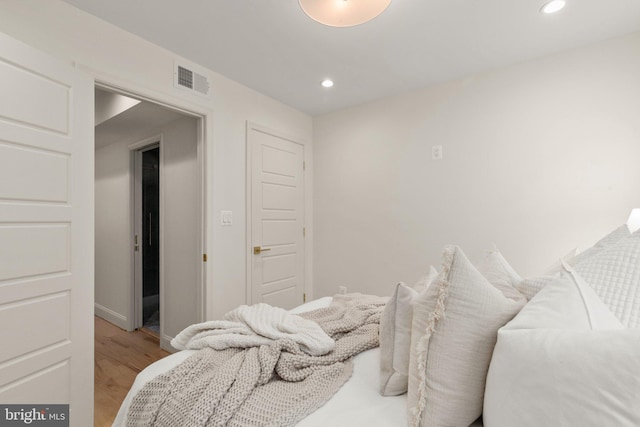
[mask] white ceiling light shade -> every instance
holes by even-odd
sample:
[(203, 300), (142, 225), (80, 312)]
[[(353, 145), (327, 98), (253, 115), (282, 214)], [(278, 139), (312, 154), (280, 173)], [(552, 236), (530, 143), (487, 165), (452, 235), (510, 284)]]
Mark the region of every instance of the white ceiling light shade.
[(548, 2), (541, 8), (541, 12), (548, 14), (556, 13), (565, 7), (566, 3), (564, 0), (552, 0)]
[(390, 4), (392, 0), (298, 0), (302, 9), (309, 17), (318, 22), (328, 26), (337, 27), (348, 27), (358, 25), (369, 21), (381, 14)]
[(333, 87), (334, 83), (331, 79), (324, 79), (321, 83), (321, 85), (325, 88), (329, 88)]

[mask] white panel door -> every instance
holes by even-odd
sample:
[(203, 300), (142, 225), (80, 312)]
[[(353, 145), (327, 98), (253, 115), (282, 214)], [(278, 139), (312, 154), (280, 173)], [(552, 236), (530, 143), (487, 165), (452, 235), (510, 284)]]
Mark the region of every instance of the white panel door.
[(262, 302), (289, 309), (303, 303), (305, 258), (304, 241), (304, 146), (272, 132), (253, 125), (248, 125), (248, 143), (250, 151), (251, 197), (251, 304)]
[(93, 81), (68, 64), (63, 63), (0, 33), (0, 401), (4, 404), (70, 404), (70, 422), (73, 427), (93, 425), (93, 266), (94, 262), (93, 211)]

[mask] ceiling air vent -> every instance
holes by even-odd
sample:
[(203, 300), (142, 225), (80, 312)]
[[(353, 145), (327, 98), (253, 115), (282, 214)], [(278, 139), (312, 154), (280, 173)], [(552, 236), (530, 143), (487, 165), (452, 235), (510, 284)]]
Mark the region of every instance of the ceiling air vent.
[(208, 96), (210, 87), (209, 84), (208, 79), (205, 75), (206, 71), (202, 70), (204, 72), (198, 72), (193, 69), (197, 68), (192, 65), (186, 65), (183, 63), (177, 64), (176, 62), (174, 70), (174, 86), (178, 88), (188, 90), (197, 93), (201, 95)]

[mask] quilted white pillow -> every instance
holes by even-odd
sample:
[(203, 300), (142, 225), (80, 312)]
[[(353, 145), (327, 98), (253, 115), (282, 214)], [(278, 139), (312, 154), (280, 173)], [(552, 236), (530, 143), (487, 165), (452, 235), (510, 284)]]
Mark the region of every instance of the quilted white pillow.
[(640, 379), (635, 373), (640, 369), (640, 331), (624, 329), (620, 323), (578, 275), (567, 267), (568, 274), (558, 278), (546, 287), (508, 324), (500, 329), (487, 379), (483, 415), (485, 427), (594, 426), (632, 427), (640, 425), (640, 406), (638, 402)]
[(547, 269), (544, 275), (527, 277), (523, 279), (518, 283), (514, 285), (517, 290), (525, 296), (530, 301), (538, 292), (554, 280), (563, 270), (562, 263), (567, 262), (571, 264), (576, 258), (577, 249), (574, 248), (566, 254), (555, 263)]
[(625, 326), (632, 328), (640, 328), (640, 230), (627, 237), (620, 240), (615, 244), (599, 252), (595, 255), (575, 265), (575, 269), (594, 290), (599, 297)]
[(436, 269), (432, 265), (428, 274), (419, 280), (413, 288), (402, 283), (398, 283), (383, 312), (380, 323), (380, 394), (384, 396), (391, 396), (400, 395), (407, 392), (408, 382), (409, 359), (411, 336), (411, 329), (413, 314), (413, 299), (421, 292), (425, 290), (437, 275)]
[(446, 247), (443, 253), (443, 270), (434, 282), (414, 300), (409, 377), (408, 404), (409, 426), (468, 426), (481, 415), (486, 374), (495, 342), (497, 330), (514, 316), (524, 304), (523, 299), (515, 300), (506, 297), (503, 292), (491, 284), (468, 260), (459, 247)]
[(574, 248), (568, 252), (551, 265), (546, 270), (543, 274), (545, 276), (555, 276), (559, 274), (563, 271), (563, 265), (562, 267), (563, 262), (568, 262), (566, 263), (572, 264), (574, 259), (579, 255), (577, 248)]
[(531, 300), (536, 294), (554, 280), (558, 276), (550, 275), (544, 275), (542, 276), (534, 276), (525, 278), (517, 284), (515, 286), (517, 290), (525, 296), (527, 300)]
[(582, 262), (608, 248), (614, 245), (624, 238), (628, 237), (631, 234), (627, 225), (625, 224), (617, 228), (602, 238), (591, 247), (575, 256), (569, 263), (569, 264), (574, 266)]

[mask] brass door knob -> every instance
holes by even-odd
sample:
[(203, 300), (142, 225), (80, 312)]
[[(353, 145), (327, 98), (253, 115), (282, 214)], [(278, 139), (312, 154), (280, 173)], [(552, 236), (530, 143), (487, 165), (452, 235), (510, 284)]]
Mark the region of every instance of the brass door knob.
[(259, 253), (269, 251), (271, 250), (270, 248), (264, 249), (266, 248), (262, 248), (259, 246), (255, 246), (253, 249), (253, 253), (256, 254), (261, 254)]

